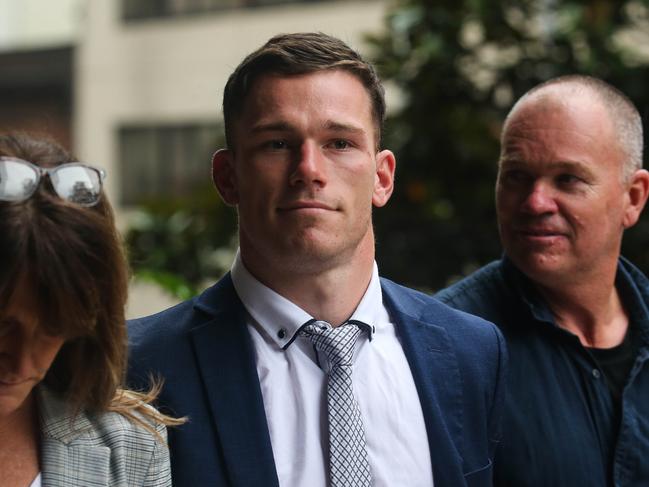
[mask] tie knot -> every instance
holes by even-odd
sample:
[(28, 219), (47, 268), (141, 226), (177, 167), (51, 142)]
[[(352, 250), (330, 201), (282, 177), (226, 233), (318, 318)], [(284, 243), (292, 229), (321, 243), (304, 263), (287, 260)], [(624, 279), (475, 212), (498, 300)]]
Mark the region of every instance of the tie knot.
[(301, 335), (307, 337), (312, 343), (318, 352), (325, 354), (332, 367), (344, 366), (348, 366), (352, 365), (354, 349), (356, 341), (361, 332), (361, 329), (358, 324), (347, 322), (335, 328), (325, 322), (315, 320), (304, 325), (300, 332)]

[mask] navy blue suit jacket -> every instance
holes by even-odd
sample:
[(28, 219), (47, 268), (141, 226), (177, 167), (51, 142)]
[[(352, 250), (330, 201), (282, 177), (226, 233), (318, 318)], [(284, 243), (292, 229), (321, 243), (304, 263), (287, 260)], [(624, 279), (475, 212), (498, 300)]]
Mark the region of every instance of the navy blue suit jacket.
[[(129, 384), (142, 387), (150, 374), (161, 376), (165, 381), (158, 403), (164, 411), (189, 418), (189, 423), (169, 430), (173, 483), (179, 487), (199, 485), (249, 487), (278, 486), (278, 482), (251, 341), (246, 325), (246, 312), (234, 289), (229, 274), (198, 297), (155, 315), (131, 321), (129, 325), (130, 357)], [(454, 310), (426, 295), (382, 279), (384, 302), (395, 325), (412, 372), (421, 403), (429, 441), (435, 487), (491, 486), (491, 462), (496, 444), (499, 439), (506, 356), (504, 340), (494, 325), (479, 318)]]

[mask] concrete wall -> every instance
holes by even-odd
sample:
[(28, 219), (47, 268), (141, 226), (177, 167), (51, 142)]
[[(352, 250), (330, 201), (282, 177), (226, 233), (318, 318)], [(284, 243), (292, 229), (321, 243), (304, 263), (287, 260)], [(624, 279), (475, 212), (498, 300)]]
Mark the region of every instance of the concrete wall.
[(0, 0), (0, 51), (19, 50), (66, 45), (71, 44), (76, 38), (83, 12), (84, 0)]

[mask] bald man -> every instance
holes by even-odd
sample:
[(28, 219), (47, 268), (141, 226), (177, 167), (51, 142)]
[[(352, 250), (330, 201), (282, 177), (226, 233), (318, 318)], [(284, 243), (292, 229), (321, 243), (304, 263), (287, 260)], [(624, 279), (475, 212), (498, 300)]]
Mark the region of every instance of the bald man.
[(649, 280), (619, 253), (624, 230), (636, 224), (649, 192), (649, 173), (642, 168), (642, 124), (637, 110), (623, 94), (603, 81), (581, 75), (556, 78), (532, 89), (514, 105), (503, 127), (496, 193), (497, 212), (504, 257), (436, 295), (445, 303), (497, 323), (507, 339), (511, 364), (502, 439), (495, 461), (495, 486), (649, 486), (649, 316)]

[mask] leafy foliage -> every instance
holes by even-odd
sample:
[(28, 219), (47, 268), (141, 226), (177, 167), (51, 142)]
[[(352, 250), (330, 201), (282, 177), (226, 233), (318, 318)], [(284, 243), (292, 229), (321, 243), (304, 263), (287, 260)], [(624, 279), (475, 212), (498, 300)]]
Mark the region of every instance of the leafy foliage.
[(175, 199), (155, 199), (143, 206), (131, 220), (131, 226), (126, 235), (126, 243), (129, 250), (129, 259), (137, 277), (156, 283), (173, 295), (183, 300), (196, 294), (205, 286), (212, 283), (227, 271), (231, 264), (236, 246), (236, 216), (233, 210), (222, 203), (213, 186), (207, 184), (186, 197)]
[[(552, 77), (575, 73), (589, 74), (606, 80), (627, 94), (646, 116), (649, 105), (649, 49), (649, 10), (647, 1), (504, 0), (499, 2), (480, 0), (402, 0), (396, 3), (387, 17), (385, 32), (368, 37), (382, 77), (401, 91), (401, 103), (388, 120), (384, 144), (396, 152), (398, 164), (396, 193), (388, 206), (376, 212), (377, 255), (383, 275), (420, 288), (436, 289), (500, 255), (493, 200), (500, 127), (511, 104), (531, 87)], [(626, 237), (625, 252), (637, 264), (649, 271), (649, 224), (647, 217)]]

